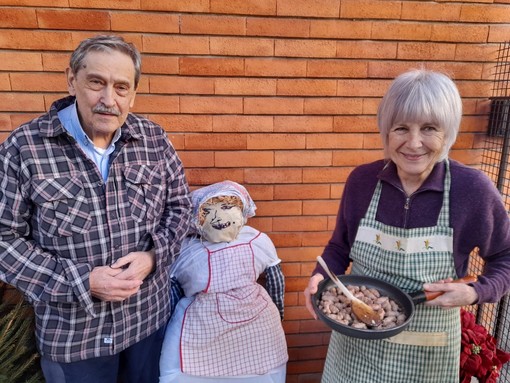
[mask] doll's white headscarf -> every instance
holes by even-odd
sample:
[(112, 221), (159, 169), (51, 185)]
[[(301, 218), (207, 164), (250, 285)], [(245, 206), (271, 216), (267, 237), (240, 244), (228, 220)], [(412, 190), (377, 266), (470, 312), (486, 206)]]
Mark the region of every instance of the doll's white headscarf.
[(192, 214), (191, 231), (197, 234), (203, 236), (202, 227), (200, 224), (200, 209), (203, 204), (212, 198), (223, 196), (234, 196), (239, 198), (243, 205), (242, 213), (244, 220), (243, 225), (247, 223), (248, 218), (255, 216), (256, 205), (245, 188), (245, 187), (235, 182), (227, 180), (227, 181), (220, 182), (195, 190), (191, 193), (192, 203)]

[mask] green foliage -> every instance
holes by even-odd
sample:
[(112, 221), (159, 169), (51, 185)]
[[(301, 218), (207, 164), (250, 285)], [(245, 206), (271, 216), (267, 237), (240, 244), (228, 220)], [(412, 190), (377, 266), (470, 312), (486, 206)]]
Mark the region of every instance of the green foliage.
[(36, 348), (33, 328), (34, 324), (33, 312), (30, 306), (23, 301), (23, 299), (18, 299), (17, 303), (3, 299), (5, 294), (6, 286), (0, 283), (0, 383), (39, 383), (44, 381), (39, 365), (39, 357)]

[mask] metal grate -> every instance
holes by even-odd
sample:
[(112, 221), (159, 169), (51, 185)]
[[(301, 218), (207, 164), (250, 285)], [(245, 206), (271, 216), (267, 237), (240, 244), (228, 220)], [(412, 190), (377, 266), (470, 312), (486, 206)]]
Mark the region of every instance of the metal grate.
[[(491, 107), (489, 116), (488, 137), (484, 146), (482, 158), (482, 169), (493, 181), (501, 193), (506, 206), (510, 210), (510, 175), (509, 164), (510, 142), (510, 42), (499, 44), (497, 62), (495, 68), (493, 94), (491, 98)], [(476, 312), (477, 323), (485, 326), (490, 333), (497, 339), (498, 347), (506, 351), (510, 351), (510, 298), (508, 294), (497, 304), (484, 304), (472, 309)], [(472, 258), (470, 268), (472, 272), (479, 273), (483, 270), (483, 261), (478, 256)], [(498, 383), (510, 383), (510, 367), (507, 363), (501, 372)]]

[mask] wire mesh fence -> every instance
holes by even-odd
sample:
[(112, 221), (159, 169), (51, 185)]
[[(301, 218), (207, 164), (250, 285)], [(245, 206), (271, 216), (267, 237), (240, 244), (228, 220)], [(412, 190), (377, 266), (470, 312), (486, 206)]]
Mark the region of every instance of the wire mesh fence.
[[(509, 164), (510, 142), (510, 42), (506, 42), (499, 45), (497, 62), (495, 67), (493, 92), (492, 92), (487, 139), (484, 146), (482, 157), (482, 169), (493, 181), (499, 190), (508, 209), (510, 210), (510, 173)], [(485, 327), (497, 340), (497, 347), (510, 353), (510, 298), (508, 294), (500, 302), (493, 304), (486, 304), (471, 308), (476, 312), (477, 322)], [(471, 258), (470, 272), (480, 274), (483, 270), (483, 262), (480, 257), (475, 256)], [(510, 383), (510, 367), (506, 363), (501, 372), (497, 383)]]

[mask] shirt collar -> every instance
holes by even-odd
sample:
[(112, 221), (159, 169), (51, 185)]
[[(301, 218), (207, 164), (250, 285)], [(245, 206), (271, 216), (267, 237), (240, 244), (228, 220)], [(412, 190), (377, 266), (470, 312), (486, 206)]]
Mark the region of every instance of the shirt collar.
[[(429, 190), (442, 192), (444, 189), (444, 181), (446, 173), (445, 163), (446, 162), (442, 161), (435, 164), (430, 174), (417, 191)], [(378, 173), (378, 178), (382, 181), (389, 183), (394, 186), (400, 189), (403, 189), (402, 184), (397, 172), (397, 167), (392, 161), (388, 161), (382, 170)]]

